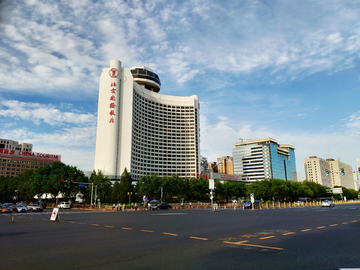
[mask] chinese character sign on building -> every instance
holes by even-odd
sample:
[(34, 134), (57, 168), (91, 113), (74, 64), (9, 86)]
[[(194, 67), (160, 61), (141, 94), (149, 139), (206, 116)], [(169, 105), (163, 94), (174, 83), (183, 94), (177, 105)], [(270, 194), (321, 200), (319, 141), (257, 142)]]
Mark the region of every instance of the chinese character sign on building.
[[(118, 87), (116, 82), (111, 82), (110, 85), (109, 109), (109, 113), (110, 117), (109, 123), (114, 123), (115, 121), (114, 117), (116, 117), (116, 107), (118, 106), (118, 102), (116, 96), (116, 95), (118, 91)], [(119, 75), (119, 71), (117, 69), (113, 68), (109, 70), (109, 75), (111, 78), (115, 78)]]

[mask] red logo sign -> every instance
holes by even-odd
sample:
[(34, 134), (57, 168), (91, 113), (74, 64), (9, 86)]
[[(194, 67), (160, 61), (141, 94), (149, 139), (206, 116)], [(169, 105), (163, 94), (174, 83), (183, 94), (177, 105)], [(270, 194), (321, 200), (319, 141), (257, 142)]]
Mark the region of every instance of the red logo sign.
[(113, 78), (116, 78), (119, 74), (119, 70), (115, 68), (113, 68), (109, 70), (109, 76)]

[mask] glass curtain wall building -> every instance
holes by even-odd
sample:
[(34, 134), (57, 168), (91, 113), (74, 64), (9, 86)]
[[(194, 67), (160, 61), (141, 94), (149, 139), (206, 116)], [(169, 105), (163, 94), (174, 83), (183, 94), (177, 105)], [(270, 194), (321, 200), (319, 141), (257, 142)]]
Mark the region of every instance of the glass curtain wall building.
[(190, 177), (200, 172), (199, 117), (199, 100), (197, 95), (189, 96), (174, 96), (159, 94), (161, 85), (160, 78), (150, 69), (144, 66), (137, 66), (130, 68), (122, 68), (119, 60), (111, 60), (109, 68), (104, 69), (100, 78), (96, 148), (94, 170), (100, 170), (114, 180), (119, 178), (125, 168), (131, 173), (133, 180), (138, 180), (144, 175), (156, 173), (160, 176), (176, 174), (182, 177)]
[(293, 177), (296, 173), (295, 152), (295, 148), (290, 145), (279, 145), (276, 140), (269, 138), (265, 139), (262, 139), (236, 143), (233, 152), (234, 175), (241, 175), (243, 181), (250, 182), (260, 180), (276, 178), (274, 179), (295, 180)]

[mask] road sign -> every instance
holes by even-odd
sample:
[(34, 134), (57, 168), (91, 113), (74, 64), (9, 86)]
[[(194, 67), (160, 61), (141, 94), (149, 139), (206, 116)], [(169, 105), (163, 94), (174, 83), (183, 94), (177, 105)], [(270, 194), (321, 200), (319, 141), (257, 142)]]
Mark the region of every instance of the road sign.
[(214, 184), (214, 179), (209, 179), (209, 189), (215, 189)]
[(333, 189), (333, 194), (341, 194), (342, 192), (342, 188), (333, 188), (332, 191)]
[(54, 208), (52, 212), (50, 220), (52, 221), (56, 221), (58, 219), (58, 215), (59, 209), (58, 208)]
[(83, 184), (79, 184), (78, 187), (83, 188), (85, 188), (87, 186)]
[(146, 196), (144, 194), (143, 199), (144, 202), (146, 200)]
[(254, 203), (254, 194), (252, 192), (250, 195), (251, 198), (251, 202)]

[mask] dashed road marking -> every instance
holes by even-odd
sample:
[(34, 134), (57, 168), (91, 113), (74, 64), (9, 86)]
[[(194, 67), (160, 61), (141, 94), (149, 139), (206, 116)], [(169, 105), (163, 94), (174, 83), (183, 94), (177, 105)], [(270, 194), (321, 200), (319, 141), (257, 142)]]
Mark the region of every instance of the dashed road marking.
[(178, 236), (178, 234), (169, 233), (163, 232), (163, 234), (168, 235), (174, 236)]
[(141, 230), (139, 231), (152, 233), (155, 231), (145, 230)]
[(344, 222), (341, 224), (348, 224), (350, 222)]
[(305, 232), (313, 230), (311, 229), (303, 229), (305, 230), (301, 230), (301, 232)]
[(114, 226), (105, 225), (104, 227), (110, 228), (114, 228)]
[(99, 226), (99, 224), (90, 224), (93, 226)]
[(237, 242), (232, 242), (224, 241), (223, 243), (238, 245), (247, 246), (262, 248), (267, 249), (284, 250), (283, 248), (273, 247), (265, 246), (250, 244), (246, 243), (249, 241), (247, 240), (243, 241)]
[(325, 226), (319, 226), (321, 227), (317, 227), (317, 229), (322, 229), (327, 227)]
[(123, 227), (120, 229), (129, 230), (134, 230), (131, 228)]
[(68, 221), (68, 223), (76, 223), (73, 221)]
[(268, 236), (266, 237), (258, 238), (261, 240), (273, 238), (276, 236)]
[(188, 237), (192, 239), (202, 240), (206, 241), (210, 239), (205, 238), (195, 237), (190, 236), (192, 237)]
[(282, 234), (283, 235), (288, 235), (295, 234), (295, 232), (290, 232)]

